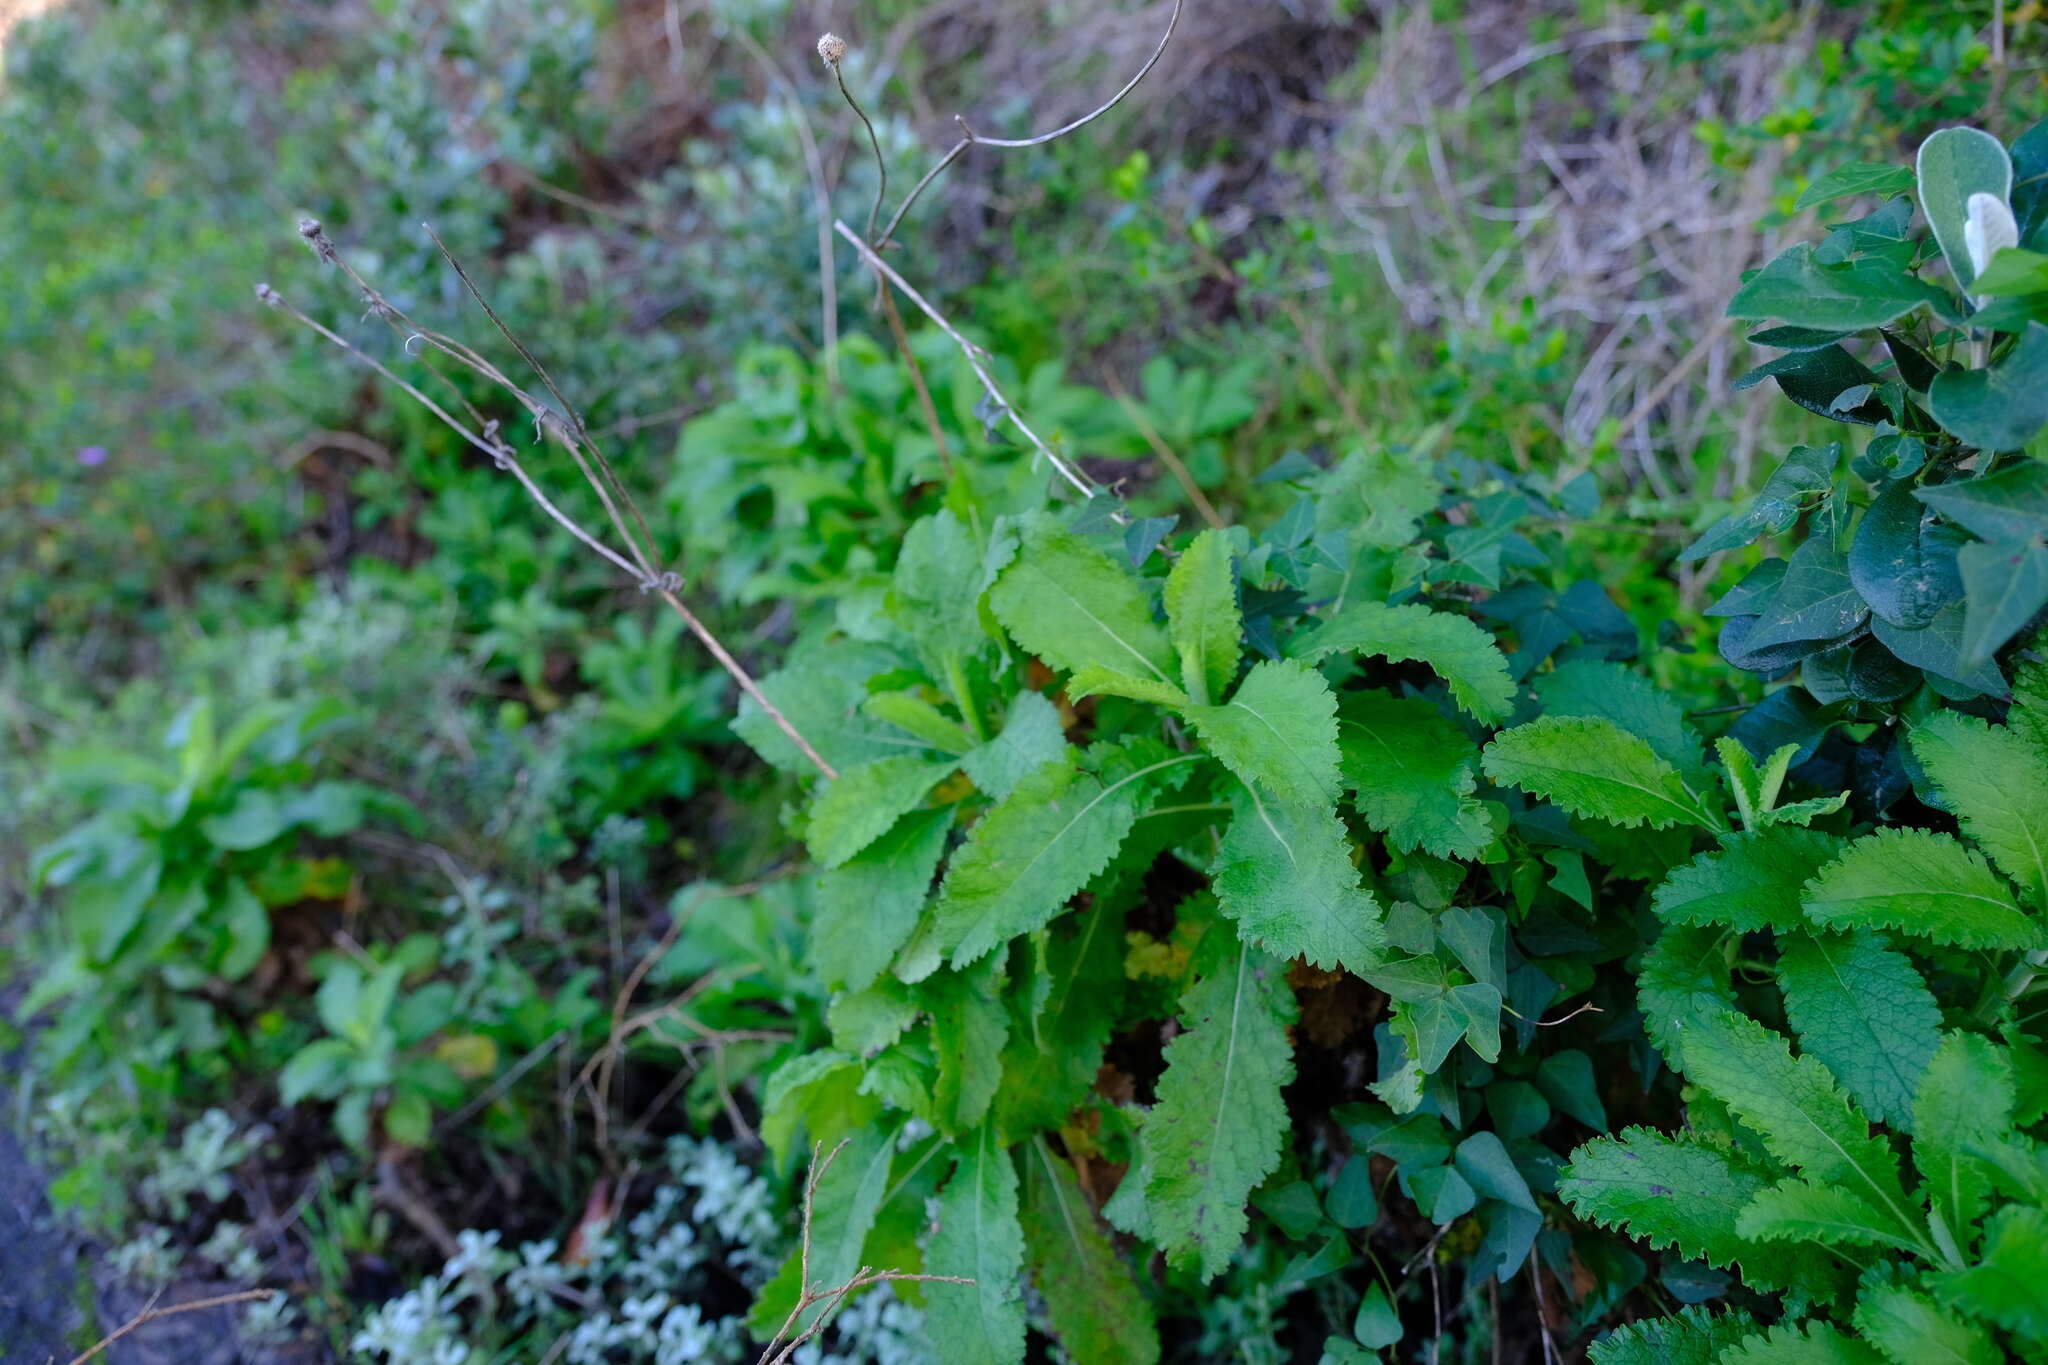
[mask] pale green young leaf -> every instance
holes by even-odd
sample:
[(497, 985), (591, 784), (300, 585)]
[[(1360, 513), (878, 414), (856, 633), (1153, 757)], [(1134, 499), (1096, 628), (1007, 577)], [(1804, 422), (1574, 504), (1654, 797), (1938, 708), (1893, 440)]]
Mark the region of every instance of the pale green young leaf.
[(1067, 747), (1057, 707), (1038, 691), (1024, 690), (1014, 698), (1001, 731), (984, 744), (962, 755), (961, 766), (978, 790), (996, 800), (1006, 799), (1027, 774), (1066, 754)]
[(942, 753), (963, 756), (975, 746), (973, 737), (959, 720), (947, 714), (918, 691), (906, 689), (868, 694), (860, 704), (860, 711), (892, 730), (886, 731), (899, 746), (915, 749), (930, 748)]
[(1182, 1000), (1184, 1030), (1167, 1044), (1157, 1100), (1139, 1133), (1148, 1177), (1144, 1197), (1153, 1238), (1176, 1267), (1197, 1269), (1205, 1282), (1225, 1270), (1249, 1223), (1244, 1209), (1251, 1190), (1277, 1166), (1289, 1122), (1281, 1091), (1294, 1075), (1294, 1063), (1287, 1031), (1297, 1012), (1283, 964), (1243, 943), (1221, 925), (1204, 936), (1200, 976)]
[(1824, 867), (1804, 889), (1803, 906), (1813, 923), (1835, 928), (1891, 928), (1936, 942), (1970, 948), (2032, 948), (2042, 944), (2041, 925), (2022, 911), (2006, 887), (1980, 855), (1948, 835), (1916, 829), (1881, 829), (1850, 844), (1838, 859)]
[(1076, 702), (1093, 695), (1110, 695), (1175, 708), (1189, 704), (1189, 696), (1173, 683), (1153, 678), (1140, 678), (1091, 663), (1075, 671), (1068, 683), (1067, 692), (1070, 699)]
[(953, 1137), (980, 1125), (1003, 1081), (1001, 1058), (1009, 1021), (1000, 996), (1002, 955), (993, 955), (963, 970), (940, 972), (919, 985), (920, 998), (930, 1012), (932, 1049), (938, 1068), (932, 1096), (936, 1127)]
[(1233, 819), (1222, 843), (1212, 881), (1221, 909), (1238, 922), (1241, 933), (1282, 958), (1302, 957), (1318, 967), (1340, 966), (1356, 973), (1375, 963), (1383, 940), (1380, 906), (1362, 884), (1343, 822), (1327, 806), (1294, 804), (1262, 797), (1250, 787), (1239, 787), (1232, 797)]
[(2048, 1343), (2048, 1223), (2048, 1208), (2008, 1203), (1988, 1220), (1978, 1262), (1962, 1270), (1941, 1272), (1930, 1277), (1929, 1284), (1945, 1303), (2027, 1338), (2038, 1351)]
[(1722, 1268), (1741, 1265), (1744, 1282), (1761, 1289), (1787, 1289), (1801, 1279), (1797, 1257), (1787, 1249), (1761, 1245), (1737, 1232), (1737, 1222), (1744, 1208), (1773, 1178), (1769, 1168), (1737, 1151), (1684, 1135), (1668, 1137), (1646, 1127), (1631, 1127), (1615, 1138), (1597, 1138), (1579, 1146), (1559, 1174), (1558, 1193), (1582, 1219), (1625, 1231), (1654, 1250), (1676, 1249), (1682, 1257)]
[(1885, 1359), (1876, 1350), (1831, 1324), (1816, 1319), (1797, 1324), (1787, 1323), (1749, 1336), (1727, 1348), (1717, 1358), (1716, 1365), (1885, 1365)]
[(1696, 785), (1703, 785), (1705, 778), (1699, 738), (1685, 718), (1683, 705), (1674, 693), (1656, 686), (1649, 678), (1621, 664), (1589, 657), (1562, 661), (1553, 671), (1535, 676), (1532, 682), (1545, 715), (1588, 716), (1608, 720), (1622, 730), (1642, 738), (1657, 755)]
[(2009, 200), (2014, 170), (2007, 150), (1994, 136), (1975, 128), (1958, 126), (1939, 129), (1922, 141), (1915, 159), (1921, 209), (1926, 215), (1957, 285), (1967, 291), (1975, 278), (1975, 267), (1967, 247), (1968, 200), (1973, 193), (1989, 194), (2002, 204)]
[(1940, 1306), (1928, 1294), (1903, 1284), (1867, 1286), (1858, 1298), (1852, 1321), (1857, 1332), (1895, 1365), (2006, 1365), (2008, 1357), (1988, 1331)]
[(1735, 1116), (1760, 1136), (1770, 1154), (1814, 1181), (1837, 1184), (1866, 1199), (1892, 1220), (1894, 1231), (1903, 1237), (1914, 1237), (1913, 1223), (1902, 1188), (1897, 1159), (1883, 1140), (1872, 1136), (1868, 1119), (1852, 1107), (1826, 1069), (1812, 1057), (1793, 1055), (1786, 1039), (1744, 1016), (1728, 1012), (1702, 1015), (1686, 1026), (1683, 1056), (1687, 1078), (1724, 1103)]
[[(803, 1289), (832, 1289), (849, 1281), (863, 1264), (861, 1252), (889, 1187), (897, 1139), (905, 1118), (896, 1114), (852, 1133), (819, 1175), (811, 1208), (809, 1257), (810, 1285), (801, 1287), (803, 1255), (793, 1249), (773, 1280), (761, 1290), (749, 1315), (749, 1329), (764, 1340), (782, 1330)], [(791, 1336), (806, 1330), (829, 1307), (820, 1302), (791, 1326)]]
[(935, 679), (946, 680), (953, 663), (973, 653), (986, 639), (979, 610), (982, 553), (969, 527), (947, 509), (916, 521), (902, 539), (888, 601), (896, 624), (915, 642), (920, 656)]
[(1895, 1220), (1862, 1196), (1840, 1186), (1812, 1181), (1788, 1180), (1759, 1191), (1738, 1218), (1737, 1230), (1743, 1237), (1757, 1241), (1811, 1241), (1830, 1245), (1879, 1246), (1910, 1252), (1919, 1250), (1916, 1243), (1901, 1234)]
[(1941, 1010), (1913, 963), (1874, 932), (1860, 931), (1853, 934), (1797, 933), (1780, 936), (1777, 980), (1785, 1002), (1786, 1014), (1804, 1053), (1819, 1060), (1839, 1080), (1853, 1101), (1876, 1121), (1909, 1128), (1920, 1079), (1939, 1042)]
[(1950, 710), (1942, 710), (1914, 729), (1910, 737), (1911, 750), (1926, 771), (1944, 805), (1956, 816), (1964, 833), (2021, 889), (2023, 900), (2048, 911), (2048, 756), (2013, 729)]
[(1390, 846), (1404, 852), (1420, 848), (1438, 857), (1477, 858), (1492, 842), (1495, 835), (1482, 805), (1475, 797), (1478, 747), (1425, 700), (1395, 697), (1379, 690), (1343, 694), (1339, 703), (1340, 777), (1356, 794), (1356, 806), (1368, 825), (1384, 834)]
[(1418, 604), (1389, 605), (1381, 602), (1365, 601), (1350, 604), (1289, 644), (1289, 656), (1314, 662), (1340, 652), (1387, 658), (1391, 662), (1419, 661), (1444, 680), (1459, 707), (1482, 721), (1496, 722), (1505, 718), (1513, 706), (1514, 686), (1505, 658), (1485, 630), (1463, 617), (1436, 612)]
[(769, 1075), (764, 1090), (759, 1131), (764, 1142), (780, 1162), (788, 1163), (799, 1149), (799, 1140), (802, 1136), (829, 1149), (881, 1116), (880, 1104), (860, 1094), (862, 1069), (856, 1058), (833, 1050), (815, 1050), (793, 1056)]
[(1727, 935), (1716, 928), (1666, 929), (1645, 955), (1637, 975), (1638, 1004), (1643, 1013), (1645, 1030), (1655, 1046), (1675, 1069), (1683, 1070), (1683, 1045), (1694, 1024), (1709, 1016), (1732, 1011), (1737, 1007), (1731, 986)]
[(1914, 1109), (1913, 1158), (1931, 1208), (1959, 1239), (1982, 1211), (1994, 1170), (1977, 1153), (2009, 1133), (2017, 1100), (2015, 1073), (2006, 1050), (1975, 1034), (1952, 1032), (1943, 1039), (1922, 1075)]
[(1844, 841), (1834, 836), (1790, 825), (1777, 825), (1758, 830), (1724, 836), (1719, 849), (1706, 852), (1672, 871), (1653, 893), (1653, 909), (1667, 924), (1696, 926), (1721, 925), (1746, 933), (1765, 928), (1794, 932), (1807, 926), (1801, 900), (1803, 888), (1819, 869), (1839, 854)]
[(1252, 668), (1226, 705), (1185, 708), (1206, 748), (1240, 778), (1282, 801), (1333, 806), (1341, 791), (1335, 697), (1325, 680), (1308, 665), (1291, 661), (1264, 661)]
[(1153, 1365), (1160, 1357), (1160, 1341), (1149, 1296), (1143, 1293), (1087, 1199), (1070, 1165), (1053, 1154), (1042, 1136), (1025, 1143), (1020, 1153), (1024, 1168), (1021, 1218), (1032, 1279), (1044, 1300), (1054, 1331), (1068, 1359), (1108, 1365)]
[(837, 868), (891, 828), (901, 815), (921, 804), (933, 786), (955, 771), (955, 763), (910, 754), (871, 761), (842, 771), (838, 778), (826, 782), (813, 800), (806, 840), (814, 858), (823, 868)]
[(1793, 744), (1781, 746), (1773, 752), (1760, 772), (1747, 748), (1739, 740), (1724, 736), (1715, 740), (1715, 749), (1722, 762), (1731, 792), (1736, 802), (1743, 829), (1751, 831), (1760, 829), (1767, 823), (1766, 814), (1771, 808), (1800, 746)]
[(1674, 1315), (1641, 1319), (1618, 1327), (1591, 1345), (1587, 1358), (1594, 1365), (1714, 1365), (1722, 1351), (1758, 1331), (1751, 1315), (1740, 1311), (1716, 1313), (1701, 1304), (1682, 1308)]
[(1024, 1241), (1019, 1219), (1017, 1174), (1011, 1153), (1001, 1146), (991, 1127), (984, 1127), (953, 1147), (960, 1157), (936, 1201), (936, 1228), (926, 1251), (926, 1274), (972, 1279), (970, 1285), (932, 1284), (926, 1286), (925, 1330), (937, 1357), (951, 1365), (1018, 1365), (1024, 1359), (1025, 1323), (1022, 1284)]
[(1125, 567), (1048, 519), (1037, 519), (1025, 526), (1016, 558), (1004, 570), (989, 595), (989, 603), (999, 621), (1017, 643), (1055, 668), (1072, 673), (1090, 665), (1164, 682), (1173, 681), (1172, 651), (1138, 582)]
[(826, 1020), (835, 1049), (862, 1057), (871, 1057), (897, 1040), (918, 1018), (923, 1011), (902, 983), (885, 977), (862, 991), (834, 993), (827, 1007)]
[(1168, 577), (1164, 593), (1170, 639), (1179, 656), (1182, 686), (1197, 704), (1209, 704), (1226, 693), (1237, 669), (1242, 626), (1228, 533), (1211, 528), (1198, 534), (1178, 559)]
[(1646, 823), (1657, 829), (1691, 823), (1713, 831), (1722, 828), (1722, 820), (1685, 786), (1677, 770), (1655, 753), (1645, 741), (1600, 718), (1551, 716), (1499, 733), (1483, 754), (1484, 771), (1497, 781), (1518, 786), (1577, 815), (1603, 819), (1630, 829)]
[(880, 838), (845, 863), (820, 877), (811, 932), (809, 962), (828, 984), (849, 991), (863, 989), (878, 976), (911, 935), (927, 898), (955, 816), (949, 807), (906, 814)]
[(1001, 1132), (1016, 1135), (1059, 1127), (1084, 1098), (1096, 1078), (1123, 994), (1123, 917), (1120, 907), (1096, 897), (1095, 904), (1052, 925), (1046, 933), (1033, 1008), (1013, 1027), (1001, 1061), (1006, 1083), (997, 1096), (996, 1113)]
[(978, 821), (949, 866), (936, 913), (936, 930), (941, 948), (956, 966), (973, 961), (1005, 940), (1045, 925), (1115, 855), (1153, 789), (1152, 779), (1192, 760), (1188, 757), (1162, 759), (1134, 769), (1122, 749), (1098, 745), (1077, 761), (1067, 758), (1038, 768)]

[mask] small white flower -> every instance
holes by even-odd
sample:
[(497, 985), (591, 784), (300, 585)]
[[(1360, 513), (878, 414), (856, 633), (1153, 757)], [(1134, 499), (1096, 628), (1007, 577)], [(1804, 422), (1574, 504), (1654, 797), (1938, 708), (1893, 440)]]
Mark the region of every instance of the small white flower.
[(1973, 277), (1983, 273), (1998, 251), (2018, 246), (2018, 228), (2012, 211), (2004, 200), (1988, 193), (1978, 192), (1968, 197), (1964, 237)]

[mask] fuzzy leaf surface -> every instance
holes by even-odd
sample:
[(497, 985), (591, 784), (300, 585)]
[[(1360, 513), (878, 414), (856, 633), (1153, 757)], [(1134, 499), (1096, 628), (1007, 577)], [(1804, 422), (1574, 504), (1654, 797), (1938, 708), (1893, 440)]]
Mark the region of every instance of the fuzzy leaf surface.
[(2039, 923), (2023, 913), (2004, 884), (1977, 853), (1948, 835), (1916, 829), (1881, 829), (1850, 844), (1840, 858), (1824, 867), (1804, 889), (1803, 906), (1813, 923), (1835, 928), (1889, 928), (1944, 944), (1972, 948), (2032, 948), (2042, 942)]
[(1345, 694), (1339, 702), (1340, 772), (1344, 783), (1355, 792), (1357, 809), (1369, 826), (1385, 835), (1390, 846), (1405, 852), (1420, 848), (1439, 857), (1477, 858), (1493, 841), (1492, 827), (1474, 794), (1479, 753), (1470, 739), (1426, 701), (1371, 691)]
[(1223, 530), (1209, 529), (1196, 536), (1171, 570), (1163, 593), (1170, 639), (1179, 657), (1181, 684), (1197, 703), (1207, 704), (1226, 693), (1237, 669), (1242, 623), (1229, 538)]
[(1956, 816), (1964, 833), (2020, 888), (2025, 901), (2048, 910), (2048, 753), (2009, 726), (1996, 726), (1957, 711), (1942, 710), (1914, 729), (1908, 741), (1944, 804)]
[(1486, 774), (1549, 800), (1573, 814), (1603, 819), (1630, 829), (1645, 824), (1657, 829), (1685, 823), (1715, 829), (1721, 822), (1685, 786), (1677, 770), (1654, 752), (1646, 741), (1595, 717), (1548, 716), (1500, 733), (1483, 753)]
[(1024, 1240), (1019, 1218), (1018, 1181), (1013, 1158), (986, 1126), (955, 1147), (960, 1157), (936, 1202), (937, 1227), (926, 1252), (926, 1273), (972, 1279), (972, 1285), (933, 1284), (926, 1286), (925, 1330), (938, 1359), (961, 1365), (1017, 1365), (1024, 1359), (1025, 1325), (1021, 1279), (1024, 1265)]
[(1261, 662), (1250, 671), (1226, 705), (1185, 709), (1206, 747), (1238, 777), (1281, 800), (1304, 804), (1333, 805), (1341, 792), (1335, 697), (1324, 678), (1303, 663), (1282, 660)]
[(1895, 1365), (2005, 1365), (2007, 1357), (1988, 1331), (1936, 1303), (1928, 1294), (1900, 1284), (1865, 1287), (1858, 1299), (1852, 1321), (1857, 1331)]
[(1150, 1299), (1141, 1290), (1086, 1197), (1071, 1167), (1053, 1154), (1042, 1138), (1027, 1142), (1020, 1151), (1024, 1167), (1022, 1221), (1032, 1279), (1044, 1301), (1056, 1335), (1069, 1359), (1111, 1365), (1156, 1365), (1161, 1349)]
[(1472, 621), (1415, 604), (1392, 605), (1363, 600), (1346, 606), (1290, 645), (1290, 656), (1313, 662), (1341, 652), (1386, 658), (1391, 662), (1421, 661), (1445, 681), (1459, 707), (1482, 721), (1504, 720), (1513, 704), (1514, 686), (1506, 660), (1487, 633)]
[(1072, 673), (1092, 664), (1113, 671), (1164, 682), (1173, 682), (1171, 649), (1137, 580), (1113, 559), (1050, 521), (1041, 519), (1026, 525), (1017, 555), (990, 590), (989, 605), (1014, 641), (1055, 668)]
[(826, 783), (813, 801), (807, 842), (817, 863), (828, 869), (841, 865), (890, 829), (901, 815), (921, 804), (932, 787), (955, 770), (955, 763), (911, 755), (903, 755), (871, 761), (842, 771), (839, 777)]
[(1799, 1037), (1802, 1051), (1818, 1059), (1842, 1084), (1853, 1101), (1876, 1121), (1910, 1128), (1914, 1099), (1924, 1072), (1939, 1043), (1941, 1009), (1913, 964), (1876, 933), (1864, 931), (1848, 935), (1809, 933), (1781, 935), (1777, 975), (1789, 1022)]
[(810, 940), (810, 962), (828, 984), (853, 992), (864, 988), (878, 976), (915, 930), (955, 817), (951, 807), (910, 812), (859, 854), (820, 877)]
[(1722, 1351), (1756, 1332), (1756, 1322), (1746, 1313), (1735, 1311), (1714, 1313), (1702, 1305), (1682, 1308), (1674, 1315), (1631, 1322), (1613, 1330), (1591, 1346), (1587, 1358), (1595, 1365), (1713, 1365)]
[(1805, 884), (1842, 850), (1842, 841), (1832, 835), (1788, 824), (1724, 836), (1720, 849), (1707, 852), (1673, 870), (1652, 894), (1655, 912), (1668, 924), (1699, 926), (1720, 925), (1747, 933), (1766, 928), (1796, 932), (1807, 925), (1800, 898)]
[(1350, 840), (1342, 822), (1329, 808), (1263, 799), (1252, 788), (1240, 787), (1234, 795), (1232, 823), (1224, 838), (1212, 883), (1222, 910), (1238, 922), (1241, 933), (1282, 958), (1303, 957), (1316, 966), (1360, 972), (1376, 962), (1384, 938), (1380, 908), (1352, 862)]

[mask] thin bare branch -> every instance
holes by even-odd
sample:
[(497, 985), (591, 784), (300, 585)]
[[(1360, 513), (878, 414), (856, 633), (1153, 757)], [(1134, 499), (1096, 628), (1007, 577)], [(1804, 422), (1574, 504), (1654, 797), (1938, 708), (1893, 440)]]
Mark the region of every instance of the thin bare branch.
[(282, 1291), (271, 1289), (255, 1289), (197, 1299), (164, 1308), (155, 1308), (156, 1297), (152, 1298), (142, 1311), (80, 1355), (73, 1358), (67, 1365), (83, 1365), (109, 1348), (113, 1343), (152, 1321), (181, 1314), (252, 1301), (266, 1301), (279, 1295)]

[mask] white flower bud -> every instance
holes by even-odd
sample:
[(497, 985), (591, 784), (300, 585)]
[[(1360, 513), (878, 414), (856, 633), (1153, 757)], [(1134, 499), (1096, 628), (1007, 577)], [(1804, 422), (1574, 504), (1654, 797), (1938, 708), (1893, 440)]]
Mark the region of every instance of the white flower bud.
[(1964, 238), (1973, 278), (1983, 273), (1997, 252), (2018, 245), (2018, 229), (2013, 213), (2004, 200), (1988, 193), (1978, 192), (1970, 195), (1967, 201), (1967, 216), (1964, 228)]

